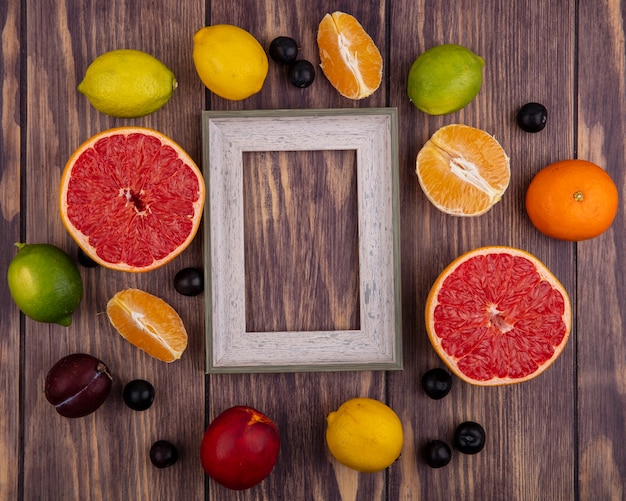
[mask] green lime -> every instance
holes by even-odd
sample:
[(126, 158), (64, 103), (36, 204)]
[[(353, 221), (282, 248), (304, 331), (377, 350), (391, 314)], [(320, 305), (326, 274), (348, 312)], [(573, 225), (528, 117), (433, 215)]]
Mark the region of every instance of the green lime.
[(452, 44), (444, 44), (432, 48), (421, 54), (414, 62), (409, 72), (407, 92), (413, 104), (423, 112), (433, 115), (443, 115), (460, 110), (472, 101), (480, 91), (482, 85), (484, 60), (470, 50), (460, 45)]
[(135, 118), (151, 114), (163, 106), (171, 97), (177, 86), (177, 82), (173, 73), (161, 61), (142, 51), (127, 49), (108, 51), (97, 57), (88, 67), (84, 78), (78, 86), (78, 90), (87, 97), (93, 107), (101, 112), (114, 117), (123, 118)]
[(46, 244), (31, 244), (17, 243), (18, 252), (9, 265), (7, 276), (8, 284), (12, 298), (23, 313), (34, 320), (41, 322), (54, 323), (66, 326), (71, 324), (71, 315), (81, 302), (83, 294), (83, 282), (77, 267), (70, 257), (62, 250), (54, 245)]

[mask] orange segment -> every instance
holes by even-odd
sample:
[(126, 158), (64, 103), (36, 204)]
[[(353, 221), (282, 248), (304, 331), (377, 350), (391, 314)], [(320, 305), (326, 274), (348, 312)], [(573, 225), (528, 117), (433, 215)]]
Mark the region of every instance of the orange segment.
[(187, 332), (181, 319), (177, 313), (170, 305), (160, 298), (138, 289), (126, 289), (115, 294), (109, 301), (107, 305), (107, 314), (111, 323), (122, 337), (151, 356), (165, 362), (172, 362), (180, 358), (187, 346)]
[(353, 16), (339, 11), (330, 14), (326, 14), (319, 25), (317, 39), (320, 55), (322, 71), (329, 81), (342, 96), (352, 99), (361, 99), (369, 96), (378, 89), (381, 83), (383, 63), (381, 54), (374, 42), (361, 25)]
[(69, 159), (62, 175), (60, 190), (60, 213), (65, 227), (79, 245), (91, 259), (110, 269), (135, 272), (152, 270), (169, 262), (190, 244), (199, 228), (205, 193), (203, 177), (195, 163), (179, 145), (158, 131), (140, 127), (119, 127), (96, 134), (80, 146)]
[(436, 352), (455, 374), (465, 381), (477, 385), (500, 385), (521, 382), (534, 378), (545, 370), (559, 357), (566, 345), (571, 329), (572, 315), (571, 304), (566, 290), (549, 269), (534, 256), (522, 250), (503, 246), (480, 248), (467, 252), (452, 262), (437, 278), (427, 297), (425, 316), (427, 333)]
[(483, 214), (499, 201), (509, 184), (510, 178), (509, 158), (498, 142), (485, 131), (465, 125), (453, 124), (441, 128), (434, 133), (418, 154), (416, 164), (416, 171), (420, 185), (428, 199), (440, 210), (451, 215), (464, 216), (473, 216)]

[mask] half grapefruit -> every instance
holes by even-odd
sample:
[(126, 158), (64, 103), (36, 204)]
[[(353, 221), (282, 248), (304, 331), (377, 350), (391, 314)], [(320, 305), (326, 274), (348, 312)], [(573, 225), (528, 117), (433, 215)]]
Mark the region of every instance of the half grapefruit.
[(88, 256), (101, 265), (111, 269), (132, 272), (149, 271), (164, 265), (178, 255), (190, 244), (198, 230), (204, 204), (205, 188), (203, 177), (197, 165), (179, 145), (158, 131), (140, 127), (119, 127), (98, 133), (85, 142), (72, 154), (62, 174), (60, 188), (60, 211), (63, 222), (68, 231)]
[(459, 378), (471, 384), (487, 386), (510, 384), (529, 380), (539, 375), (555, 361), (564, 349), (571, 329), (572, 313), (570, 301), (566, 290), (545, 265), (532, 255), (522, 250), (503, 246), (494, 246), (475, 249), (464, 254), (452, 262), (438, 277), (432, 287), (427, 298), (425, 314), (427, 333), (434, 348), (440, 357)]

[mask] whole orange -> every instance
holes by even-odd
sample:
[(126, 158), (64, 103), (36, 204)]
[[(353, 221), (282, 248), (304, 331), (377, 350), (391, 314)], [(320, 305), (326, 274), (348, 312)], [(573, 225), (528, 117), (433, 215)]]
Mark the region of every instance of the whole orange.
[(569, 241), (578, 241), (596, 237), (608, 229), (616, 216), (618, 205), (618, 192), (615, 184), (605, 170), (593, 163), (585, 160), (572, 159), (561, 161), (551, 164), (539, 171), (531, 181), (526, 194), (526, 210), (531, 221), (536, 228), (547, 236), (557, 239)]

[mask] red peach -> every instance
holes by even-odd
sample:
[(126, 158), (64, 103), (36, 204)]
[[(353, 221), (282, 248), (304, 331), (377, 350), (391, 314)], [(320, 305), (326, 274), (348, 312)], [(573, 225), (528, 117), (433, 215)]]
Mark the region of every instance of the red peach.
[(250, 488), (264, 480), (271, 472), (278, 457), (280, 442), (278, 428), (266, 415), (250, 407), (236, 406), (223, 412), (212, 421), (206, 430), (201, 443), (200, 452), (202, 466), (207, 474), (217, 482), (226, 487), (235, 490), (242, 490)]

